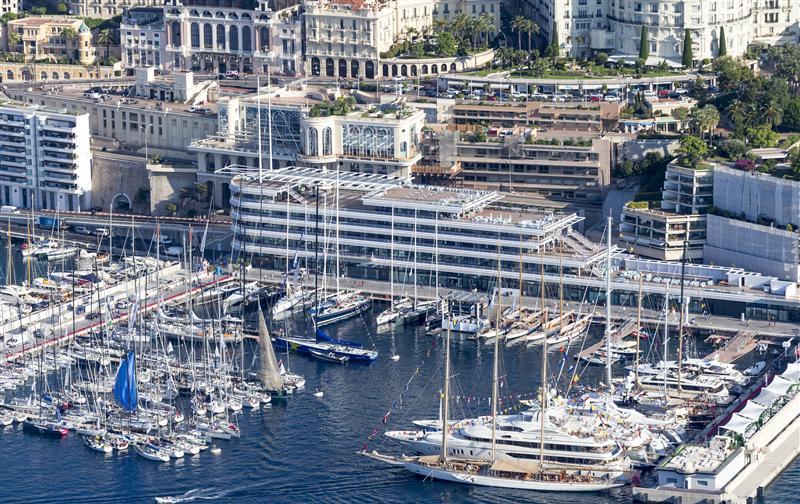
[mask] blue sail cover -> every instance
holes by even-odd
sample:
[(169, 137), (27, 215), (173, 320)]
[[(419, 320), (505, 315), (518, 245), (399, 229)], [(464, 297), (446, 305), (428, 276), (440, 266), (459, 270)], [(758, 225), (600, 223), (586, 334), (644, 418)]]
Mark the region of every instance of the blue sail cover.
[(316, 332), (317, 340), (320, 341), (347, 346), (355, 348), (361, 348), (362, 344), (358, 342), (351, 341), (338, 339), (333, 338), (323, 331), (321, 329), (317, 329)]
[(135, 352), (130, 352), (125, 359), (123, 359), (118, 370), (113, 391), (113, 394), (116, 401), (124, 410), (131, 412), (135, 412), (138, 404), (138, 395), (136, 381)]

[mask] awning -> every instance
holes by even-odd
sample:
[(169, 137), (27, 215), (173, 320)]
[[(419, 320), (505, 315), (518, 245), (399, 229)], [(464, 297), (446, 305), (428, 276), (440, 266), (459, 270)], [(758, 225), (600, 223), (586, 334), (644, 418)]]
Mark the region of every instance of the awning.
[(784, 378), (793, 382), (797, 382), (800, 381), (800, 362), (794, 362), (788, 364), (786, 369), (780, 376)]
[(774, 402), (781, 396), (766, 387), (761, 390), (761, 391), (752, 401), (757, 403), (766, 407), (771, 407)]
[(498, 84), (494, 83), (490, 85), (490, 89), (499, 89), (501, 90), (505, 89), (509, 89), (511, 85), (509, 84)]
[(747, 429), (753, 423), (753, 421), (738, 414), (734, 414), (728, 422), (720, 427), (722, 429), (744, 435)]
[(766, 409), (765, 407), (752, 401), (748, 401), (743, 409), (738, 412), (737, 414), (743, 417), (748, 418), (752, 420), (757, 420), (760, 416), (762, 412)]
[(765, 389), (772, 391), (779, 397), (785, 395), (794, 383), (794, 382), (781, 377), (782, 376), (776, 376), (770, 384)]

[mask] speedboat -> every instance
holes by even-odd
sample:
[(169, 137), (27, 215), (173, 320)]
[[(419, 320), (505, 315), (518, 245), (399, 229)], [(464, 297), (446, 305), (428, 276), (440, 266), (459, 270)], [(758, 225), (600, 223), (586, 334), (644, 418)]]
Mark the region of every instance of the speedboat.
[(338, 355), (333, 351), (326, 352), (322, 350), (314, 349), (309, 349), (309, 354), (314, 358), (321, 361), (334, 363), (339, 364), (344, 364), (350, 361), (350, 357), (346, 355)]

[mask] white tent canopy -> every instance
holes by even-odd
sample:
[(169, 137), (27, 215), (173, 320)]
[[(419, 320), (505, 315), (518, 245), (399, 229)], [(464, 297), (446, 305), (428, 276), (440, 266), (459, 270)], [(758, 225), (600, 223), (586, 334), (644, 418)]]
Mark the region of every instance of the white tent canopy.
[(737, 413), (741, 416), (753, 420), (757, 420), (761, 414), (766, 408), (752, 401), (748, 401), (744, 408)]
[(780, 376), (784, 378), (793, 382), (797, 382), (800, 381), (800, 362), (794, 362), (788, 364), (786, 369)]
[(728, 422), (719, 428), (737, 433), (744, 436), (748, 426), (755, 422), (752, 420), (744, 417), (737, 413), (735, 413)]
[(793, 381), (785, 379), (780, 376), (776, 376), (770, 384), (766, 388), (774, 392), (779, 397), (785, 395), (794, 383)]
[(775, 393), (775, 391), (771, 390), (768, 387), (764, 387), (761, 391), (756, 397), (752, 399), (752, 402), (755, 402), (766, 407), (771, 407), (773, 403), (777, 400), (780, 395)]

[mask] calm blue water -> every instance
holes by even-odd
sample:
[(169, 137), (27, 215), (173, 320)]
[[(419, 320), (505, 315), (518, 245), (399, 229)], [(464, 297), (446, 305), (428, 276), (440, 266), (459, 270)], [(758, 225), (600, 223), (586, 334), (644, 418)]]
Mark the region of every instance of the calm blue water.
[[(74, 434), (60, 440), (31, 437), (13, 426), (0, 431), (0, 503), (59, 502), (152, 502), (156, 496), (188, 494), (193, 497), (226, 502), (294, 503), (299, 502), (525, 502), (554, 504), (631, 502), (628, 490), (609, 495), (541, 494), (478, 489), (421, 479), (356, 455), (373, 429), (407, 428), (411, 419), (438, 415), (437, 394), (441, 384), (442, 340), (429, 338), (420, 331), (404, 330), (376, 335), (370, 314), (366, 331), (362, 319), (347, 322), (329, 331), (342, 337), (374, 342), (382, 356), (372, 366), (341, 366), (311, 361), (292, 354), (289, 367), (307, 378), (306, 392), (255, 413), (245, 411), (239, 420), (243, 435), (239, 440), (217, 442), (223, 453), (217, 457), (207, 453), (163, 464), (147, 461), (132, 454), (107, 456), (88, 450)], [(464, 396), (489, 397), (492, 362), (491, 348), (481, 347), (474, 342), (454, 338), (451, 350), (456, 383), (453, 394), (462, 396), (454, 406), (454, 414), (489, 413), (488, 402), (465, 404)], [(505, 384), (501, 395), (530, 393), (538, 383), (540, 352), (522, 347), (502, 350), (502, 376)], [(767, 502), (797, 502), (794, 486), (800, 479), (800, 467), (796, 463), (767, 492)], [(379, 435), (368, 446), (389, 451), (394, 447)], [(381, 420), (403, 393), (403, 406), (393, 411), (386, 425)], [(315, 399), (311, 393), (318, 387), (326, 393), (323, 399)], [(598, 370), (584, 374), (586, 382), (596, 378)], [(556, 367), (561, 358), (556, 352), (550, 361)], [(388, 359), (394, 352), (401, 357), (398, 363)], [(404, 393), (406, 384), (413, 375), (408, 391)]]

